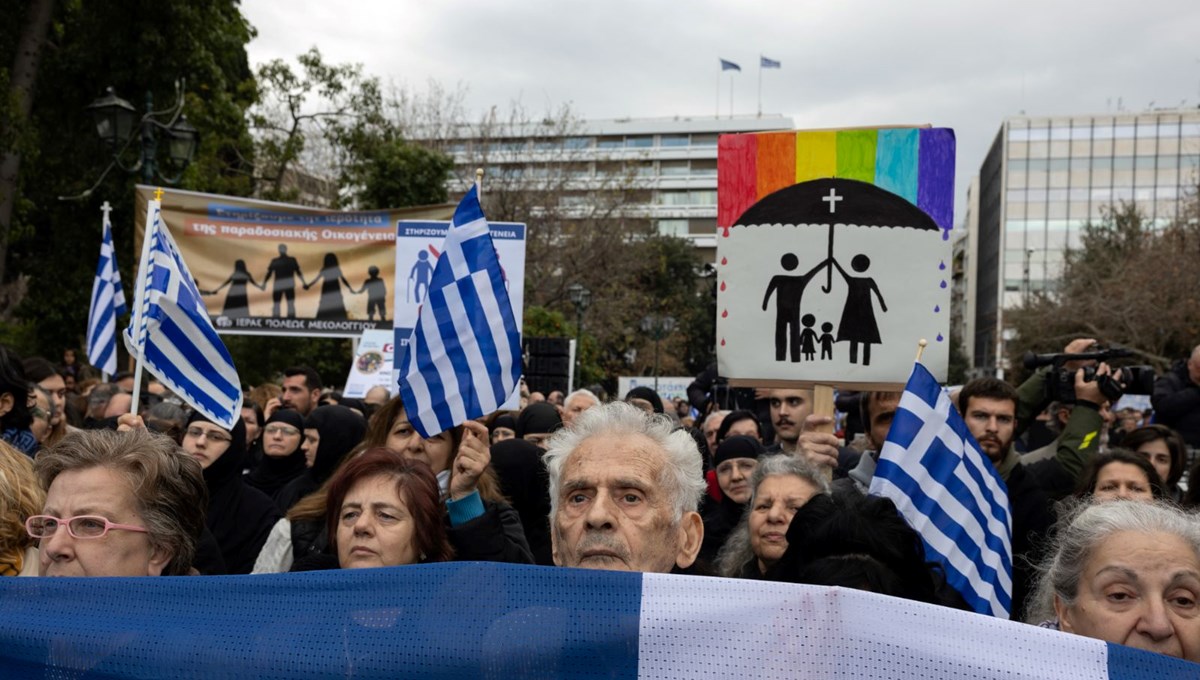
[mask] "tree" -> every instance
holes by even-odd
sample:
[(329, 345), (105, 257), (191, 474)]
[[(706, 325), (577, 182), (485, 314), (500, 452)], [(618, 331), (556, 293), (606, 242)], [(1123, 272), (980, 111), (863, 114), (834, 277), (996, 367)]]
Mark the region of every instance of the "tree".
[(1124, 204), (1106, 211), (1100, 223), (1085, 225), (1081, 248), (1066, 252), (1062, 273), (1051, 292), (1034, 294), (1026, 305), (1006, 314), (1006, 324), (1017, 331), (1017, 340), (1009, 343), (1011, 366), (1020, 366), (1019, 355), (1026, 351), (1057, 352), (1072, 338), (1089, 335), (1106, 344), (1117, 344), (1135, 351), (1140, 361), (1164, 369), (1174, 358), (1187, 355), (1200, 340), (1200, 270), (1195, 266), (1200, 253), (1200, 224), (1197, 198), (1193, 194), (1181, 215), (1165, 228), (1155, 228), (1134, 204)]
[[(181, 188), (239, 195), (249, 194), (252, 151), (244, 115), (255, 94), (244, 46), (254, 33), (231, 0), (170, 1), (137, 0), (123, 3), (57, 3), (33, 86), (34, 97), (28, 117), (11, 139), (7, 130), (0, 137), (23, 149), (16, 191), (8, 257), (9, 278), (29, 276), (28, 292), (17, 311), (20, 330), (10, 328), (9, 336), (20, 340), (20, 350), (55, 357), (63, 347), (81, 347), (100, 237), (100, 204), (107, 199), (114, 207), (114, 238), (124, 280), (129, 284), (137, 260), (133, 250), (133, 178), (118, 171), (109, 174), (88, 199), (62, 202), (58, 197), (76, 195), (94, 184), (110, 160), (109, 153), (97, 138), (85, 107), (109, 84), (131, 101), (140, 103), (148, 90), (160, 105), (173, 99), (176, 78), (187, 77), (186, 114), (202, 135), (195, 160), (182, 179)], [(12, 63), (21, 21), (0, 21), (0, 64)]]

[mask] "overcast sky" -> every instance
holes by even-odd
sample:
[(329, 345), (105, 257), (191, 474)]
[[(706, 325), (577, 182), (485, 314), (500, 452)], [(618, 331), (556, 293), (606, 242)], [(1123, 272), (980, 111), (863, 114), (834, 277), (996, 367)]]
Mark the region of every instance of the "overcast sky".
[[(710, 116), (716, 112), (720, 57), (741, 64), (743, 71), (734, 77), (734, 114), (756, 113), (759, 54), (782, 62), (782, 69), (763, 72), (763, 110), (792, 116), (797, 128), (926, 123), (955, 128), (958, 140), (956, 222), (962, 219), (966, 188), (1005, 116), (1115, 112), (1119, 98), (1125, 110), (1200, 105), (1200, 2), (1193, 0), (1090, 1), (960, 0), (917, 2), (903, 0), (607, 1), (523, 0), (472, 3), (462, 0), (243, 0), (243, 11), (259, 34), (248, 48), (252, 65), (276, 58), (291, 59), (315, 44), (330, 62), (362, 62), (367, 73), (421, 91), (432, 78), (450, 89), (465, 85), (470, 113), (519, 101), (535, 115), (567, 103), (584, 118)], [(721, 78), (720, 115), (729, 113), (729, 76)]]

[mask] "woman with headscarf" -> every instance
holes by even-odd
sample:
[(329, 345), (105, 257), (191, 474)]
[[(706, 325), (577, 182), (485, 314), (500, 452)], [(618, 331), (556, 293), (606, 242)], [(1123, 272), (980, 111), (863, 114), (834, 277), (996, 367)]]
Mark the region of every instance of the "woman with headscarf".
[(281, 489), (275, 500), (278, 506), (284, 513), (303, 498), (318, 490), (324, 482), (330, 478), (343, 459), (362, 439), (366, 431), (366, 422), (362, 416), (348, 408), (337, 405), (320, 406), (312, 412), (305, 421), (301, 447), (306, 461), (306, 471)]
[(255, 563), (253, 573), (277, 573), (289, 570), (297, 560), (326, 552), (330, 544), (325, 523), (327, 484), (344, 460), (361, 442), (366, 431), (366, 422), (357, 412), (339, 405), (328, 405), (315, 408), (305, 421), (301, 447), (307, 466), (303, 473), (283, 487), (275, 496), (276, 505), (286, 513), (286, 517), (277, 522)]
[(197, 412), (190, 416), (181, 447), (200, 462), (209, 494), (206, 524), (218, 544), (228, 574), (249, 574), (273, 526), (281, 516), (269, 497), (244, 483), (243, 474), (245, 454), (245, 426), (239, 418), (232, 430), (226, 430)]
[(535, 402), (522, 409), (516, 420), (516, 436), (532, 443), (544, 449), (544, 442), (556, 431), (562, 427), (562, 420), (556, 406), (548, 402)]
[(761, 443), (751, 436), (739, 435), (727, 438), (718, 445), (713, 462), (722, 496), (719, 502), (706, 505), (704, 516), (705, 531), (700, 556), (708, 561), (713, 560), (732, 531), (738, 526), (753, 491), (750, 481), (758, 462), (765, 450)]
[(274, 499), (285, 486), (302, 475), (307, 469), (304, 452), (300, 449), (303, 440), (304, 418), (297, 411), (290, 409), (278, 409), (267, 422), (261, 433), (262, 457), (259, 463), (245, 478), (246, 483), (258, 489)]

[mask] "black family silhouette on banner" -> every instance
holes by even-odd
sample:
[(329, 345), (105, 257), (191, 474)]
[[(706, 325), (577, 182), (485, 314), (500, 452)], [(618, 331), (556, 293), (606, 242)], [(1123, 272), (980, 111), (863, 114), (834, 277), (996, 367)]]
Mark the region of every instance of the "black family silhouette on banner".
[(343, 285), (350, 294), (367, 294), (367, 320), (374, 320), (377, 312), (380, 321), (386, 321), (387, 284), (380, 274), (379, 266), (368, 266), (367, 277), (360, 288), (355, 289), (342, 273), (336, 254), (325, 253), (321, 271), (310, 281), (306, 280), (295, 257), (287, 255), (287, 245), (279, 244), (279, 256), (271, 260), (261, 283), (255, 280), (243, 259), (236, 260), (232, 274), (215, 289), (200, 289), (201, 295), (212, 296), (229, 287), (221, 314), (228, 317), (251, 317), (247, 285), (251, 285), (265, 292), (268, 281), (274, 276), (272, 317), (281, 317), (280, 301), (286, 299), (286, 318), (295, 318), (295, 291), (297, 278), (306, 291), (321, 281), (320, 297), (315, 318), (335, 320), (347, 320), (348, 316), (342, 290)]
[[(762, 310), (767, 311), (773, 293), (776, 307), (775, 348), (775, 361), (815, 361), (819, 345), (821, 360), (833, 360), (833, 347), (836, 342), (849, 342), (849, 363), (858, 363), (860, 345), (863, 365), (869, 365), (871, 345), (881, 342), (872, 296), (877, 297), (881, 312), (887, 312), (886, 303), (874, 279), (863, 274), (870, 268), (870, 258), (864, 254), (856, 254), (849, 265), (855, 274), (846, 271), (832, 255), (801, 276), (782, 274), (772, 277), (763, 299)], [(809, 283), (823, 269), (827, 270), (831, 282), (821, 289), (827, 293), (832, 289), (831, 281), (834, 268), (841, 275), (847, 288), (844, 306), (835, 338), (831, 321), (821, 321), (819, 335), (816, 329), (818, 319), (812, 313), (802, 314), (803, 294)], [(785, 271), (792, 272), (799, 266), (799, 259), (795, 254), (785, 253), (779, 262)]]

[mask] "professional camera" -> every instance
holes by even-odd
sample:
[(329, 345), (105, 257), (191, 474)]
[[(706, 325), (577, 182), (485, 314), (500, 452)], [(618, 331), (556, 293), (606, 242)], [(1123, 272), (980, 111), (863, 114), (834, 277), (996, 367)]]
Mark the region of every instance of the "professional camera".
[[(1089, 352), (1070, 354), (1065, 353), (1043, 354), (1026, 353), (1023, 362), (1026, 368), (1034, 369), (1046, 366), (1052, 367), (1046, 379), (1046, 397), (1051, 400), (1069, 404), (1077, 402), (1074, 389), (1075, 372), (1064, 367), (1067, 362), (1078, 360), (1091, 360), (1108, 362), (1112, 360), (1131, 357), (1135, 354), (1127, 349), (1115, 347), (1107, 349), (1096, 349)], [(1083, 380), (1091, 382), (1097, 380), (1102, 394), (1111, 402), (1115, 403), (1124, 394), (1148, 395), (1152, 393), (1156, 376), (1152, 366), (1140, 366), (1113, 367), (1110, 375), (1096, 376), (1096, 366), (1085, 366)]]

